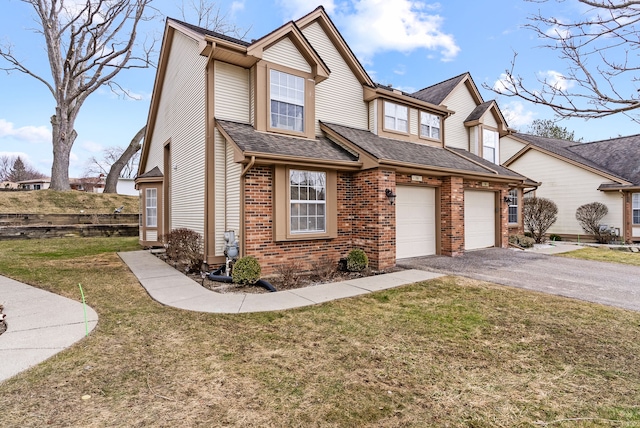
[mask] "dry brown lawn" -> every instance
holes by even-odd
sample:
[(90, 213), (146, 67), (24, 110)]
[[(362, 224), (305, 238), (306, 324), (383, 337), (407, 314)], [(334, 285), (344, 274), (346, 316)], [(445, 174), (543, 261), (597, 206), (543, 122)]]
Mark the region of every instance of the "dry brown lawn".
[(606, 262), (627, 264), (636, 266), (640, 266), (640, 253), (636, 253), (606, 248), (608, 247), (587, 247), (566, 253), (559, 254), (559, 256), (588, 260), (601, 261)]
[(83, 211), (87, 214), (111, 214), (116, 207), (124, 206), (123, 213), (132, 214), (138, 213), (139, 207), (139, 197), (113, 194), (100, 194), (76, 191), (61, 192), (50, 190), (41, 190), (37, 191), (0, 191), (0, 213), (7, 214), (77, 214)]
[(135, 238), (96, 238), (0, 243), (0, 273), (79, 301), (78, 283), (82, 283), (88, 303), (100, 314), (99, 324), (88, 338), (36, 367), (0, 384), (0, 425), (8, 427), (60, 427), (151, 426), (328, 427), (627, 427), (640, 426), (640, 317), (638, 313), (450, 276), (391, 290), (290, 311), (256, 314), (222, 315), (196, 313), (165, 307), (152, 300), (113, 251), (136, 248)]

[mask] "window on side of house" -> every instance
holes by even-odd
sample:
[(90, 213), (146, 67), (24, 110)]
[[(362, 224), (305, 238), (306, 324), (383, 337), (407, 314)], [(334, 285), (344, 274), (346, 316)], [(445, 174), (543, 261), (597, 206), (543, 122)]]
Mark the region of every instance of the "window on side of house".
[(270, 69), (270, 124), (272, 128), (276, 128), (299, 132), (304, 132), (304, 112), (305, 90), (305, 82), (302, 77), (296, 76), (276, 70)]
[(508, 207), (508, 223), (514, 224), (518, 223), (518, 193), (517, 189), (511, 189), (509, 192), (510, 201)]
[(483, 158), (493, 163), (498, 163), (497, 155), (498, 145), (498, 132), (488, 129), (483, 129), (482, 135), (483, 139)]
[(391, 130), (406, 133), (408, 132), (408, 107), (385, 101), (384, 104), (384, 126), (386, 130)]
[(420, 136), (433, 139), (440, 140), (440, 131), (441, 121), (439, 116), (435, 115), (425, 112), (420, 112)]
[(157, 189), (153, 188), (147, 188), (146, 191), (145, 204), (146, 226), (149, 227), (157, 227)]
[(294, 170), (289, 170), (290, 219), (290, 233), (294, 234), (326, 232), (326, 194), (327, 186), (326, 173), (314, 171)]
[(634, 193), (632, 197), (632, 214), (633, 224), (640, 224), (640, 193)]

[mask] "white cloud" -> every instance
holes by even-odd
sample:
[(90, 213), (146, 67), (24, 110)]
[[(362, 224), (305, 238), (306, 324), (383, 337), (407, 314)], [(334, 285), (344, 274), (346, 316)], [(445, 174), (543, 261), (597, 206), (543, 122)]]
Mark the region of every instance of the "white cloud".
[(23, 162), (31, 163), (31, 161), (30, 157), (27, 153), (23, 152), (18, 152), (0, 151), (0, 157), (4, 157), (15, 158), (20, 157)]
[(558, 90), (565, 91), (570, 88), (574, 86), (574, 82), (566, 79), (566, 78), (562, 73), (552, 70), (542, 72), (538, 73), (539, 77), (545, 81), (549, 85), (554, 88)]
[(406, 72), (406, 68), (403, 64), (399, 64), (393, 71), (393, 73), (403, 76)]
[(501, 94), (507, 93), (511, 93), (515, 92), (515, 83), (512, 76), (508, 76), (506, 73), (502, 73), (496, 82), (494, 82), (493, 89), (494, 90)]
[(48, 127), (42, 126), (27, 126), (16, 128), (14, 124), (3, 119), (0, 119), (0, 138), (7, 137), (11, 137), (17, 140), (30, 143), (42, 143), (51, 142), (52, 137), (51, 132)]
[(509, 126), (515, 128), (522, 128), (529, 125), (534, 119), (535, 113), (530, 110), (526, 110), (524, 104), (518, 101), (511, 101), (501, 106), (501, 110)]
[[(545, 30), (545, 34), (549, 37), (560, 40), (565, 40), (571, 37), (571, 31), (566, 28), (559, 25), (554, 25)], [(560, 22), (562, 25), (562, 21), (557, 21)]]
[[(442, 32), (443, 18), (433, 12), (441, 7), (438, 3), (428, 3), (424, 1), (404, 0), (350, 0), (337, 4), (331, 0), (324, 4), (324, 8), (338, 26), (351, 47), (363, 64), (370, 64), (376, 54), (389, 51), (397, 51), (409, 53), (417, 49), (425, 49), (439, 52), (443, 62), (453, 60), (460, 50), (452, 35)], [(291, 19), (296, 19), (313, 10), (316, 3), (306, 0), (278, 1)]]
[(81, 144), (81, 145), (84, 149), (92, 153), (98, 153), (104, 150), (104, 148), (101, 144), (91, 141), (86, 141)]
[(245, 9), (245, 5), (244, 1), (233, 1), (230, 8), (230, 13), (233, 17), (236, 13)]

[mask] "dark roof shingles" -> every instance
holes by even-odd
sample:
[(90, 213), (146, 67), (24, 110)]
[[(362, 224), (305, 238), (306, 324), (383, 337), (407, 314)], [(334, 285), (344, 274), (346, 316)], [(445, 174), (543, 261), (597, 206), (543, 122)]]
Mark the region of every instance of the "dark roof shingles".
[(464, 73), (460, 75), (420, 90), (411, 94), (414, 97), (439, 106), (451, 92), (469, 73)]
[(640, 185), (640, 134), (589, 143), (571, 145), (568, 149), (584, 158), (592, 160), (602, 167), (631, 182), (636, 185)]
[(251, 125), (217, 119), (216, 121), (223, 129), (243, 151), (276, 155), (308, 158), (310, 159), (346, 162), (357, 162), (357, 157), (328, 139), (323, 137), (313, 140), (266, 133), (256, 131)]

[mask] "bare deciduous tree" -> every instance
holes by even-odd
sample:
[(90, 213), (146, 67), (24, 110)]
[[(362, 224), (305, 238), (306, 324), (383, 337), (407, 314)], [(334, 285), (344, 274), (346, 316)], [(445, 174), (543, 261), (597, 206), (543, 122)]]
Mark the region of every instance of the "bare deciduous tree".
[(14, 182), (35, 179), (44, 178), (47, 176), (39, 172), (32, 166), (25, 162), (18, 156), (1, 155), (0, 158), (0, 181), (10, 181)]
[(106, 178), (104, 193), (117, 193), (117, 184), (118, 178), (122, 176), (122, 172), (125, 171), (125, 174), (130, 177), (134, 174), (134, 164), (139, 156), (139, 151), (141, 148), (141, 141), (145, 135), (146, 126), (143, 126), (137, 133), (123, 152), (112, 164)]
[(36, 13), (38, 26), (35, 31), (44, 37), (52, 77), (47, 77), (30, 68), (14, 53), (11, 45), (0, 47), (0, 56), (8, 65), (0, 69), (7, 71), (17, 71), (29, 75), (45, 85), (55, 100), (55, 113), (51, 118), (52, 129), (53, 159), (51, 175), (51, 188), (55, 190), (69, 190), (69, 159), (71, 150), (77, 135), (74, 126), (81, 108), (88, 97), (104, 85), (118, 85), (113, 80), (119, 72), (125, 69), (149, 67), (152, 45), (141, 49), (139, 54), (134, 53), (139, 24), (146, 19), (145, 11), (152, 0), (20, 0), (33, 7)]
[(544, 241), (545, 235), (548, 229), (554, 224), (557, 219), (557, 215), (558, 211), (557, 206), (554, 202), (546, 198), (532, 197), (524, 199), (523, 210), (523, 219), (525, 228), (530, 232), (536, 243), (540, 243)]
[[(515, 53), (510, 67), (494, 87), (485, 84), (484, 87), (505, 95), (548, 106), (560, 117), (597, 118), (623, 113), (640, 124), (640, 116), (636, 109), (640, 108), (640, 97), (637, 88), (640, 77), (640, 66), (637, 60), (637, 53), (640, 46), (640, 3), (636, 0), (576, 0), (591, 8), (582, 18), (569, 23), (555, 17), (548, 17), (538, 13), (530, 18), (531, 23), (527, 25), (545, 43), (542, 47), (559, 52), (559, 58), (566, 62), (566, 73), (538, 75), (537, 80), (541, 87), (534, 87), (515, 71), (517, 54)], [(636, 82), (635, 88), (628, 89), (628, 82)], [(538, 4), (549, 0), (527, 0)]]
[(575, 216), (581, 226), (585, 232), (592, 235), (597, 239), (599, 243), (607, 243), (610, 237), (610, 235), (608, 231), (601, 230), (600, 226), (601, 224), (601, 220), (608, 214), (608, 210), (607, 206), (599, 202), (594, 202), (580, 206), (577, 208)]
[(193, 24), (225, 35), (231, 35), (240, 39), (244, 39), (248, 33), (250, 29), (244, 29), (234, 24), (229, 18), (229, 11), (223, 12), (218, 4), (209, 0), (182, 0), (180, 8), (182, 21), (193, 23)]

